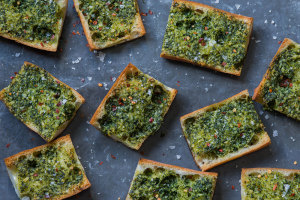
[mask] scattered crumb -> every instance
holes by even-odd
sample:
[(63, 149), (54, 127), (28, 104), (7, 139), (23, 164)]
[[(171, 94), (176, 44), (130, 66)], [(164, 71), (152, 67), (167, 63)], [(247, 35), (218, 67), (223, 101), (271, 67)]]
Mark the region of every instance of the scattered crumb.
[(275, 24), (275, 21), (273, 20), (272, 19), (271, 24)]
[(278, 132), (279, 131), (275, 130), (273, 132), (273, 137), (277, 137), (278, 136)]
[(273, 36), (273, 39), (276, 40), (277, 38), (277, 36)]
[(174, 150), (175, 148), (175, 146), (169, 146), (169, 149)]
[(263, 22), (267, 24), (268, 23), (267, 19)]
[(297, 141), (292, 137), (289, 138), (294, 142)]
[(273, 12), (271, 11), (273, 10), (269, 10), (269, 13)]
[(77, 68), (73, 67), (72, 66), (72, 70), (75, 70)]
[(292, 164), (297, 165), (297, 161), (293, 161), (295, 162)]
[(87, 78), (90, 82), (92, 79), (92, 77), (87, 77)]
[(100, 67), (96, 68), (100, 71)]
[(111, 62), (113, 61), (108, 61), (109, 64), (113, 63)]
[(255, 40), (255, 43), (260, 43), (262, 41), (260, 40)]
[(179, 161), (181, 159), (181, 155), (176, 155), (176, 157)]
[(103, 87), (103, 84), (102, 83), (98, 83), (99, 88), (100, 87)]
[(20, 55), (20, 53), (16, 53), (15, 56), (15, 57), (19, 57)]

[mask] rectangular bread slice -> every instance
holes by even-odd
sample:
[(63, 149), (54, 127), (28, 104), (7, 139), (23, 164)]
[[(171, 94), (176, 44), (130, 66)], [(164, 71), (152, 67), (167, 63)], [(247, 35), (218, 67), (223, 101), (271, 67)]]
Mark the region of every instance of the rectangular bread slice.
[(242, 69), (244, 59), (246, 55), (253, 24), (253, 18), (239, 15), (231, 13), (199, 3), (185, 0), (173, 0), (168, 22), (162, 47), (161, 57), (190, 63), (225, 73), (240, 76)]
[(300, 120), (300, 45), (290, 39), (285, 38), (271, 62), (263, 78), (258, 87), (254, 90), (253, 100), (254, 100), (264, 105), (267, 110), (274, 110), (282, 113), (290, 117), (295, 119)]
[(204, 171), (260, 149), (267, 146), (271, 143), (269, 136), (264, 130), (264, 126), (260, 120), (258, 115), (256, 112), (252, 101), (247, 90), (245, 90), (236, 95), (220, 102), (203, 108), (181, 117), (180, 120), (183, 132), (191, 151), (197, 165)]
[(242, 200), (272, 199), (277, 199), (296, 200), (300, 199), (300, 193), (299, 189), (300, 185), (300, 170), (292, 169), (265, 168), (248, 168), (242, 169), (241, 178), (241, 192)]
[(202, 172), (171, 165), (161, 163), (150, 160), (144, 159), (140, 159), (133, 178), (126, 200), (151, 199), (161, 199), (184, 200), (203, 199), (212, 200), (216, 183), (218, 173), (206, 172)]
[(20, 199), (51, 199), (55, 200), (64, 199), (74, 195), (90, 187), (91, 185), (86, 176), (83, 168), (78, 158), (71, 140), (70, 135), (60, 137), (60, 138), (50, 143), (32, 149), (26, 150), (5, 159), (5, 162), (9, 176), (14, 186), (16, 193)]
[(98, 50), (106, 48), (132, 40), (141, 37), (146, 34), (139, 11), (137, 0), (117, 0), (112, 2), (108, 1), (84, 0), (73, 0), (77, 12), (80, 18), (88, 43), (91, 50)]
[(150, 76), (140, 71), (140, 70), (130, 63), (123, 71), (107, 94), (104, 98), (89, 123), (101, 131), (105, 135), (110, 137), (120, 142), (131, 148), (138, 150), (146, 139), (157, 131), (161, 125), (164, 117), (177, 93), (177, 90), (171, 88), (164, 85)]
[(10, 77), (13, 79), (9, 86), (0, 91), (0, 100), (3, 101), (13, 115), (24, 123), (29, 128), (40, 135), (45, 140), (49, 142), (56, 138), (67, 126), (75, 116), (76, 112), (85, 100), (79, 93), (53, 76), (45, 70), (35, 65), (25, 61), (24, 64), (19, 72), (15, 77)]
[(43, 0), (29, 0), (25, 1), (0, 1), (0, 10), (2, 10), (0, 20), (0, 36), (5, 38), (10, 39), (22, 44), (35, 48), (43, 50), (55, 52), (57, 49), (62, 30), (63, 25), (67, 9), (68, 0), (55, 0), (51, 1)]

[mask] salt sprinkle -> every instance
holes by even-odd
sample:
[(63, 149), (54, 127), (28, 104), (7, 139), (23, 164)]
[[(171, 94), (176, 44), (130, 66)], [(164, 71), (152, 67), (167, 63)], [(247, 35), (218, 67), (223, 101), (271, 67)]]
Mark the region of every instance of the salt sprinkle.
[(208, 88), (205, 88), (205, 92), (208, 92)]
[(275, 130), (273, 132), (273, 137), (277, 137), (278, 136), (278, 132), (279, 131)]
[(90, 82), (92, 79), (92, 77), (87, 77), (87, 78)]
[(217, 4), (219, 3), (219, 0), (216, 0), (214, 1), (211, 2)]
[(275, 24), (275, 21), (273, 20), (272, 19), (271, 24)]
[(238, 10), (239, 9), (241, 5), (239, 4), (235, 4), (236, 9)]
[(76, 64), (80, 62), (82, 58), (80, 57), (79, 56), (76, 60), (72, 61), (72, 64)]
[(262, 41), (260, 40), (255, 40), (256, 43), (260, 43)]
[(277, 36), (273, 36), (273, 39), (276, 40), (277, 38)]
[(263, 22), (267, 24), (268, 23), (267, 19)]
[(179, 161), (181, 159), (181, 155), (176, 155), (176, 157)]
[(19, 57), (20, 55), (20, 53), (16, 53), (15, 56), (15, 57)]
[(169, 149), (174, 150), (175, 148), (175, 146), (169, 146)]
[(269, 115), (265, 115), (265, 119), (269, 119)]
[(292, 137), (289, 138), (294, 142), (297, 141)]

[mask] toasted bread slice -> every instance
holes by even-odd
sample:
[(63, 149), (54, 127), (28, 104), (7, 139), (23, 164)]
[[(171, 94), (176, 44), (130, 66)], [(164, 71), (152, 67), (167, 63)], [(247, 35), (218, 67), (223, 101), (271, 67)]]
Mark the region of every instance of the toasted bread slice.
[(0, 91), (0, 100), (3, 101), (11, 113), (25, 124), (29, 128), (40, 135), (45, 140), (49, 142), (56, 138), (67, 126), (75, 116), (78, 109), (86, 100), (76, 91), (69, 86), (59, 80), (43, 69), (35, 65), (25, 61), (20, 71), (12, 81), (9, 86)]
[(199, 3), (185, 0), (173, 0), (162, 48), (161, 57), (190, 63), (225, 73), (240, 76), (242, 69), (243, 61), (246, 55), (249, 42), (252, 30), (253, 22), (253, 18), (231, 13)]
[[(295, 119), (300, 120), (300, 98), (299, 94), (300, 90), (300, 45), (290, 39), (285, 38), (271, 62), (263, 78), (258, 87), (254, 90), (253, 100), (254, 100), (264, 105), (267, 109), (271, 110), (275, 110)], [(291, 49), (295, 49), (296, 47), (297, 49), (293, 56), (288, 57), (283, 53), (288, 53)], [(264, 98), (268, 98), (273, 94), (275, 98), (270, 101)], [(276, 82), (272, 88), (270, 84), (271, 80)], [(291, 69), (292, 67), (292, 61), (295, 65), (295, 69)], [(289, 59), (287, 63), (282, 59)], [(291, 60), (294, 59), (294, 61)], [(280, 69), (277, 68), (280, 67)]]
[[(10, 27), (13, 26), (8, 19), (4, 22), (0, 19), (0, 23), (7, 23), (8, 28), (13, 30), (6, 30), (3, 25), (1, 30), (0, 28), (0, 36), (34, 48), (53, 52), (57, 51), (60, 36), (61, 36), (64, 21), (67, 9), (68, 0), (56, 0), (50, 1), (48, 5), (41, 1), (37, 0), (32, 2), (18, 2), (21, 4), (27, 3), (32, 5), (25, 7), (24, 5), (22, 8), (23, 13), (18, 13), (21, 11), (15, 5), (5, 5), (11, 7), (0, 8), (4, 9), (4, 13), (5, 17), (12, 16), (16, 17), (17, 22), (18, 26), (25, 25), (23, 30), (19, 30), (20, 27), (13, 29)], [(32, 31), (34, 35), (35, 34), (44, 34), (44, 39), (34, 38), (28, 36), (29, 38), (22, 36), (23, 31), (25, 35), (28, 31)], [(57, 3), (58, 8), (55, 12), (51, 10), (50, 5), (54, 4)], [(49, 25), (50, 23), (54, 23), (52, 27), (43, 27)], [(57, 16), (57, 21), (58, 22), (50, 20), (56, 20), (52, 18)], [(51, 11), (51, 13), (47, 13), (47, 9)], [(14, 32), (21, 36), (16, 36), (13, 32)], [(6, 6), (1, 3), (0, 6)], [(33, 20), (41, 20), (37, 22)], [(40, 2), (40, 5), (36, 5)], [(34, 9), (38, 9), (33, 12)], [(42, 7), (47, 6), (47, 8)], [(33, 7), (36, 6), (36, 8)]]
[[(126, 200), (144, 199), (148, 199), (147, 196), (155, 197), (157, 199), (166, 199), (183, 200), (196, 199), (200, 197), (211, 200), (213, 196), (217, 178), (218, 173), (208, 172), (202, 172), (171, 165), (161, 163), (150, 160), (144, 159), (140, 159), (133, 178)], [(172, 191), (172, 194), (169, 196), (162, 196), (168, 194), (167, 191)], [(207, 187), (204, 189), (200, 189), (199, 186)], [(172, 184), (168, 184), (170, 180), (171, 178)], [(178, 187), (174, 186), (179, 182)], [(171, 188), (173, 184), (174, 188)], [(152, 186), (154, 188), (149, 188)], [(155, 181), (156, 183), (152, 182)], [(150, 185), (149, 187), (148, 182)]]
[[(271, 143), (269, 136), (264, 130), (264, 126), (260, 120), (258, 115), (255, 110), (253, 103), (250, 98), (247, 90), (245, 90), (236, 95), (220, 102), (203, 108), (181, 117), (180, 120), (184, 135), (186, 139), (196, 163), (203, 171), (209, 170), (209, 169), (263, 148)], [(194, 130), (195, 126), (200, 128)], [(201, 119), (206, 123), (202, 123)]]
[(5, 159), (5, 163), (8, 171), (9, 176), (14, 186), (16, 193), (20, 199), (51, 199), (56, 200), (68, 198), (90, 187), (91, 185), (85, 174), (85, 172), (78, 158), (71, 140), (70, 135), (66, 135), (50, 143), (32, 149), (26, 150)]
[(155, 133), (162, 123), (164, 115), (166, 114), (178, 91), (164, 85), (150, 76), (141, 72), (140, 70), (130, 63), (122, 72), (97, 109), (90, 121), (91, 125), (98, 129), (104, 134), (122, 143), (131, 148), (138, 150), (142, 144), (150, 135)]
[(241, 178), (241, 194), (242, 200), (272, 199), (284, 199), (293, 200), (300, 199), (299, 187), (300, 183), (300, 170), (292, 169), (267, 168), (266, 168), (246, 168), (242, 169)]
[(130, 0), (112, 4), (109, 2), (104, 1), (102, 2), (97, 1), (97, 4), (93, 5), (96, 1), (94, 0), (73, 0), (77, 12), (80, 18), (89, 46), (90, 50), (98, 50), (106, 48), (132, 40), (141, 37), (146, 34), (146, 33), (139, 11), (137, 0)]

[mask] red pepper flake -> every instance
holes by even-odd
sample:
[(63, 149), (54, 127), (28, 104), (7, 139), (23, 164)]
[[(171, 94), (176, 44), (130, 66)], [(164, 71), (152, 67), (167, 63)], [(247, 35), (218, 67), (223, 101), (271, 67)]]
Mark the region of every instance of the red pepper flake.
[(208, 30), (208, 27), (203, 28), (206, 30)]
[(206, 143), (206, 146), (210, 147), (210, 143)]
[(41, 102), (39, 102), (38, 105), (41, 106), (44, 104)]
[(225, 32), (225, 34), (229, 34), (229, 32)]
[(117, 109), (117, 108), (114, 104), (112, 107), (112, 111), (116, 111)]
[(56, 119), (60, 119), (60, 117), (58, 116), (56, 116)]
[(59, 109), (56, 109), (56, 113), (59, 113)]
[(269, 88), (269, 92), (272, 93), (272, 88)]
[(85, 81), (84, 77), (83, 79), (82, 77), (81, 82), (84, 83)]
[(286, 87), (290, 86), (291, 88), (290, 84), (291, 86), (291, 80), (287, 78), (287, 79), (282, 80), (280, 83), (280, 87)]
[(295, 196), (295, 193), (293, 193), (289, 196)]
[(197, 41), (200, 43), (205, 39), (203, 38), (201, 38)]
[(59, 107), (60, 105), (61, 107), (61, 102), (60, 101), (55, 105)]
[(179, 87), (180, 87), (180, 84), (175, 84)]
[(140, 15), (145, 16), (147, 16), (147, 13), (145, 13), (141, 12)]
[(72, 31), (72, 34), (75, 35), (76, 35), (75, 31)]
[(148, 13), (151, 15), (153, 15), (153, 12), (149, 9)]
[(289, 87), (292, 87), (294, 85), (291, 83), (289, 83)]
[(227, 112), (222, 112), (223, 115), (227, 114), (225, 113)]
[(219, 152), (223, 152), (223, 149), (219, 149)]
[(276, 183), (273, 188), (273, 191), (275, 191), (278, 185)]
[(44, 47), (43, 42), (42, 42), (39, 44), (43, 47)]
[(100, 32), (103, 28), (101, 27), (100, 27), (98, 28)]
[(7, 145), (6, 143), (6, 148), (9, 148), (10, 147), (10, 143), (8, 143)]
[(241, 123), (238, 123), (238, 128), (242, 127), (241, 126)]
[(284, 103), (280, 103), (279, 106), (282, 106), (283, 104)]
[(226, 62), (222, 62), (222, 66), (226, 66), (228, 64)]
[(57, 171), (55, 172), (58, 172), (58, 168), (54, 169)]
[(17, 73), (19, 72), (14, 72), (15, 75), (19, 74)]
[(151, 123), (155, 120), (151, 117), (150, 119), (149, 119), (150, 124)]
[(35, 177), (37, 177), (39, 175), (36, 173), (32, 175)]
[(95, 20), (94, 22), (93, 20), (93, 24), (96, 25), (99, 23)]
[(115, 17), (115, 16), (118, 14), (114, 13), (111, 15)]
[(177, 83), (180, 83), (180, 81), (177, 81)]
[(281, 44), (282, 42), (283, 41), (278, 41), (278, 44)]
[(11, 80), (15, 78), (16, 77), (11, 76), (10, 78)]
[(128, 82), (127, 87), (130, 87), (130, 84)]
[(42, 93), (44, 93), (44, 91), (42, 90), (39, 91)]
[(103, 164), (103, 161), (102, 161), (98, 164), (101, 165)]
[(214, 138), (217, 138), (217, 136), (218, 135), (214, 134)]
[(111, 158), (116, 159), (116, 157), (115, 156), (111, 154)]
[(233, 185), (231, 187), (233, 191), (235, 188), (235, 186)]
[(204, 42), (201, 43), (202, 46), (206, 46), (206, 43)]

